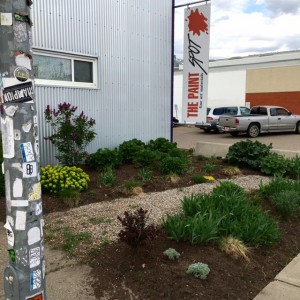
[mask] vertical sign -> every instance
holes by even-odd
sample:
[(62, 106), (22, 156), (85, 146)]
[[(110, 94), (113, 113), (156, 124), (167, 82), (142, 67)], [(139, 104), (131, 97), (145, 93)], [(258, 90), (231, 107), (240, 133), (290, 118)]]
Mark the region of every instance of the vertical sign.
[(3, 273), (5, 300), (46, 300), (45, 283), (45, 262), (44, 247), (42, 203), (39, 164), (39, 150), (37, 146), (39, 142), (37, 109), (36, 108), (34, 88), (34, 76), (32, 68), (32, 24), (30, 15), (32, 0), (0, 0), (0, 34), (1, 38), (0, 49), (1, 58), (0, 63), (0, 115), (3, 151), (3, 169), (5, 182), (6, 206), (6, 222), (4, 227), (7, 237), (7, 246), (8, 264)]
[(210, 3), (185, 9), (185, 19), (184, 42), (184, 67), (183, 76), (182, 119), (184, 123), (206, 122), (206, 115), (208, 92), (208, 80), (209, 58), (210, 19)]

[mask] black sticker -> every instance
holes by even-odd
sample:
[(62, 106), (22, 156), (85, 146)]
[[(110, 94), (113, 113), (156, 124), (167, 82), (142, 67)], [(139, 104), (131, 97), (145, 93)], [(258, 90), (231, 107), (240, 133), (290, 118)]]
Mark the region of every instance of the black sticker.
[(3, 99), (4, 103), (20, 103), (27, 102), (33, 100), (32, 96), (33, 94), (33, 89), (32, 82), (26, 82), (28, 83), (19, 84), (14, 86), (8, 87), (3, 89)]
[(15, 74), (15, 78), (22, 82), (27, 81), (29, 78), (29, 72), (26, 68), (22, 67), (17, 67), (19, 68), (15, 69), (14, 76)]

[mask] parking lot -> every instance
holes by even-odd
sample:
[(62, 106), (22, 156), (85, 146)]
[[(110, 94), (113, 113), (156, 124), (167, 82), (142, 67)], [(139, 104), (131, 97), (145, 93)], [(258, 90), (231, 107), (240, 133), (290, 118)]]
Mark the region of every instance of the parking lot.
[[(236, 137), (233, 137), (229, 134), (220, 134), (212, 132), (210, 133), (206, 133), (202, 130), (191, 125), (192, 126), (179, 126), (173, 128), (173, 141), (176, 142), (179, 148), (196, 148), (197, 142), (213, 143), (220, 144), (231, 145), (237, 142), (244, 140), (249, 139), (246, 135), (240, 135)], [(300, 157), (300, 135), (293, 133), (273, 133), (271, 134), (265, 134), (250, 140), (253, 141), (257, 140), (261, 142), (268, 145), (272, 142), (273, 149), (279, 149), (285, 151), (294, 152), (298, 152)]]

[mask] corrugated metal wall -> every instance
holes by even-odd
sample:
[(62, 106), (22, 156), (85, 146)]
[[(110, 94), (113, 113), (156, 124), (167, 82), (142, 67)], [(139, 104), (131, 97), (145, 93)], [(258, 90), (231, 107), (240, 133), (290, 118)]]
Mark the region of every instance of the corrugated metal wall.
[(93, 56), (98, 57), (98, 89), (75, 88), (36, 86), (36, 98), (40, 121), (41, 153), (41, 165), (57, 163), (54, 157), (53, 146), (42, 141), (42, 137), (49, 134), (49, 126), (43, 121), (43, 113), (48, 103), (54, 108), (59, 103), (66, 101), (77, 106), (79, 111), (83, 110), (85, 114), (96, 120), (97, 139), (89, 146), (88, 152), (94, 152), (99, 148), (112, 148), (117, 146), (122, 142), (136, 137), (146, 142), (157, 137), (170, 138), (171, 134), (170, 120), (171, 116), (171, 98), (172, 24), (172, 1), (168, 0), (87, 0), (83, 1), (75, 0), (40, 0), (34, 2), (32, 16), (34, 25), (33, 30), (33, 38), (34, 48)]

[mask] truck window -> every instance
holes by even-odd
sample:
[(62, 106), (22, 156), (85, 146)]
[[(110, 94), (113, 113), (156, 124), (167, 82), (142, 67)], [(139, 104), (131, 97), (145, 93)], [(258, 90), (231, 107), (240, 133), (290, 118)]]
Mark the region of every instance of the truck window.
[(270, 111), (270, 115), (272, 116), (276, 116), (277, 115), (276, 108), (271, 108)]
[(250, 113), (250, 109), (246, 107), (240, 107), (241, 115), (249, 115)]
[(213, 112), (213, 115), (223, 115), (224, 113), (224, 108), (222, 107), (218, 107), (220, 108), (215, 108)]
[(263, 115), (267, 115), (267, 108), (263, 107), (260, 107), (259, 112), (259, 114)]
[(277, 108), (276, 111), (278, 116), (288, 116), (289, 115), (287, 110), (286, 110), (282, 108)]

